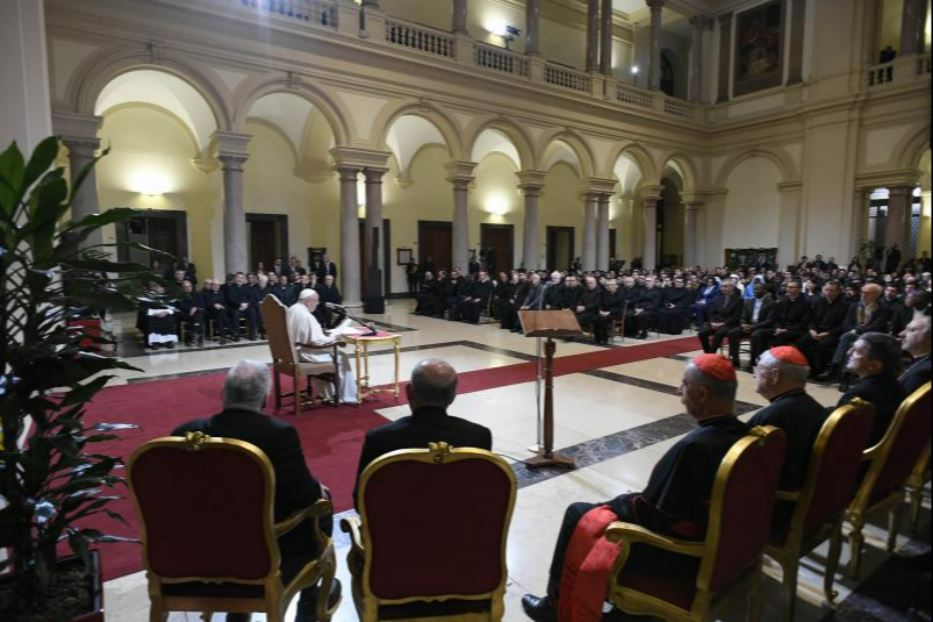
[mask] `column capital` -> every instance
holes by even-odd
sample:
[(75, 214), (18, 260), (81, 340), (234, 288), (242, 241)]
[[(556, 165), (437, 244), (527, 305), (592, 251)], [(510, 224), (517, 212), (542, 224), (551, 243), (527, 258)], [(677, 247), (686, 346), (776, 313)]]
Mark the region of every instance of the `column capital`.
[(800, 192), (802, 188), (802, 181), (798, 180), (782, 182), (778, 183), (778, 191), (781, 193)]
[(615, 179), (587, 178), (581, 184), (583, 194), (584, 193), (593, 193), (599, 195), (606, 194), (612, 196), (615, 192), (615, 187), (617, 183)]
[(544, 180), (547, 173), (542, 171), (530, 170), (515, 172), (515, 174), (519, 180), (519, 185), (517, 186), (527, 194), (530, 191), (539, 192), (544, 186)]
[(912, 195), (914, 186), (888, 186), (889, 196), (906, 196)]
[(210, 139), (217, 147), (218, 158), (223, 162), (225, 157), (241, 157), (244, 161), (249, 157), (248, 144), (252, 135), (232, 132), (215, 131)]
[(646, 0), (645, 3), (649, 8), (652, 12), (661, 10), (666, 4), (666, 0)]
[(52, 116), (52, 129), (69, 148), (72, 143), (81, 143), (96, 142), (99, 148), (99, 140), (97, 135), (103, 120), (102, 116), (65, 112), (55, 112)]
[(650, 186), (644, 186), (639, 193), (639, 196), (643, 202), (655, 204), (660, 200), (663, 189), (663, 186), (658, 185), (656, 186), (652, 185)]
[(367, 167), (362, 170), (367, 184), (382, 184), (382, 178), (387, 171), (388, 173), (388, 168), (382, 167)]
[(688, 22), (692, 26), (694, 30), (712, 30), (714, 23), (713, 17), (701, 14), (697, 14), (689, 18)]
[(349, 166), (360, 170), (368, 168), (387, 168), (391, 152), (344, 146), (332, 148), (330, 152), (335, 162), (338, 170), (342, 167)]
[(473, 173), (478, 163), (466, 161), (455, 161), (446, 162), (444, 166), (448, 174), (447, 180), (455, 184), (461, 183), (468, 184), (474, 180)]

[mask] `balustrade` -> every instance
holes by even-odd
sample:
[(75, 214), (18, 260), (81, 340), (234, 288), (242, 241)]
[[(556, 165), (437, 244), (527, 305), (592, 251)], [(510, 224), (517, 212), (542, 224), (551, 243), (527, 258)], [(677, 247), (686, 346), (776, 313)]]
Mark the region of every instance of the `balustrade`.
[(551, 63), (547, 63), (545, 67), (545, 80), (547, 83), (581, 92), (591, 92), (591, 77), (586, 73)]
[(628, 85), (619, 85), (617, 93), (617, 100), (624, 103), (644, 108), (650, 109), (654, 108), (654, 93), (649, 91), (642, 90)]
[(431, 54), (449, 58), (455, 58), (454, 36), (439, 30), (394, 19), (386, 18), (386, 42)]
[(337, 28), (337, 9), (335, 1), (319, 0), (240, 0), (241, 5), (254, 9), (331, 28)]
[(529, 65), (528, 60), (525, 56), (477, 41), (474, 45), (474, 61), (476, 65), (485, 68), (526, 77), (529, 75)]

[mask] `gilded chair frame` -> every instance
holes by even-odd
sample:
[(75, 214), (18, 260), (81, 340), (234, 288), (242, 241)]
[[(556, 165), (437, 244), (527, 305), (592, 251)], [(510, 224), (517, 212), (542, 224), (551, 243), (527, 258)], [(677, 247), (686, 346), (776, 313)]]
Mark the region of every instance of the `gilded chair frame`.
[[(337, 347), (344, 344), (338, 341), (325, 345), (317, 346), (313, 344), (292, 343), (288, 330), (285, 312), (287, 308), (274, 295), (268, 294), (260, 304), (260, 311), (265, 326), (272, 359), (272, 374), (276, 408), (281, 408), (282, 398), (294, 396), (294, 415), (298, 416), (303, 406), (329, 403), (335, 406), (339, 405), (341, 383)], [(310, 366), (326, 366), (326, 363), (301, 363), (295, 347), (331, 353), (333, 369), (320, 373), (309, 373), (305, 370)], [(334, 399), (328, 400), (313, 397), (309, 381), (308, 386), (308, 399), (302, 401), (300, 388), (304, 376), (321, 379), (331, 383), (334, 390)], [(285, 394), (281, 393), (280, 373), (292, 377), (294, 392)]]
[[(277, 524), (274, 520), (275, 473), (270, 460), (256, 445), (240, 440), (208, 436), (200, 432), (188, 432), (185, 437), (160, 437), (143, 444), (134, 451), (127, 462), (127, 480), (136, 513), (140, 522), (140, 540), (143, 546), (143, 557), (147, 578), (150, 601), (150, 622), (166, 622), (169, 611), (201, 611), (207, 620), (216, 611), (247, 613), (252, 612), (264, 612), (270, 622), (283, 622), (288, 603), (300, 591), (322, 581), (317, 604), (318, 621), (329, 622), (339, 603), (327, 608), (330, 588), (336, 574), (336, 559), (332, 539), (323, 532), (318, 519), (332, 514), (332, 503), (326, 499), (320, 499), (310, 506), (294, 513)], [(191, 452), (230, 451), (247, 455), (255, 461), (261, 470), (265, 491), (263, 497), (263, 527), (265, 543), (270, 559), (270, 573), (258, 579), (244, 579), (236, 577), (163, 577), (153, 571), (149, 562), (146, 523), (133, 483), (132, 472), (138, 459), (153, 450), (167, 447)], [(283, 584), (280, 568), (281, 556), (277, 539), (308, 519), (313, 523), (315, 540), (321, 553), (302, 568), (288, 585)], [(163, 584), (201, 582), (215, 584), (231, 583), (241, 585), (257, 585), (263, 587), (263, 597), (255, 598), (172, 596), (163, 593)]]
[[(850, 579), (855, 580), (859, 577), (864, 540), (863, 529), (869, 515), (887, 509), (889, 513), (888, 535), (886, 545), (888, 551), (892, 553), (896, 545), (897, 529), (901, 509), (905, 499), (904, 486), (899, 487), (884, 498), (872, 504), (871, 500), (879, 477), (887, 462), (895, 442), (908, 412), (912, 410), (916, 404), (930, 393), (932, 383), (928, 381), (909, 396), (902, 402), (881, 441), (863, 452), (863, 462), (868, 462), (870, 466), (852, 502), (844, 515), (844, 521), (850, 524), (851, 528), (849, 533), (850, 559), (847, 572)], [(839, 563), (837, 558), (827, 563)], [(910, 481), (909, 476), (904, 484)]]
[[(710, 500), (710, 520), (705, 541), (697, 542), (668, 537), (632, 523), (614, 522), (607, 528), (605, 536), (608, 540), (623, 544), (622, 549), (612, 568), (608, 589), (608, 600), (623, 612), (636, 615), (650, 615), (670, 621), (686, 622), (711, 620), (714, 609), (727, 597), (734, 594), (746, 594), (748, 599), (748, 620), (759, 621), (761, 614), (760, 592), (762, 553), (758, 554), (748, 565), (719, 590), (712, 590), (710, 585), (716, 564), (721, 537), (721, 511), (727, 485), (733, 466), (750, 446), (767, 442), (771, 436), (784, 432), (773, 426), (758, 426), (734, 444), (723, 458), (717, 471)], [(620, 585), (618, 581), (631, 553), (631, 545), (641, 543), (674, 553), (699, 558), (701, 562), (696, 581), (697, 590), (690, 611), (652, 595)]]
[(926, 483), (931, 480), (931, 445), (928, 443), (910, 476), (907, 481), (906, 486), (909, 495), (911, 516), (910, 518), (911, 532), (916, 534), (918, 529), (923, 496), (923, 489)]
[[(384, 454), (367, 466), (360, 478), (358, 501), (359, 517), (341, 519), (341, 529), (351, 535), (351, 547), (347, 560), (353, 579), (353, 596), (361, 622), (375, 622), (378, 618), (379, 607), (383, 605), (400, 605), (419, 601), (440, 602), (451, 600), (490, 600), (489, 622), (502, 620), (504, 613), (504, 599), (508, 575), (506, 554), (508, 534), (515, 503), (517, 483), (514, 473), (507, 462), (492, 452), (475, 448), (452, 448), (445, 442), (429, 443), (428, 449), (403, 449)], [(430, 464), (441, 464), (461, 461), (469, 459), (478, 459), (491, 463), (500, 469), (510, 482), (510, 493), (503, 525), (500, 553), (501, 580), (493, 591), (477, 594), (416, 595), (400, 599), (385, 599), (377, 597), (371, 590), (370, 576), (372, 559), (366, 556), (365, 543), (372, 541), (366, 517), (365, 491), (371, 477), (383, 467), (398, 462), (418, 462)], [(420, 621), (434, 619), (450, 622), (463, 622), (475, 620), (483, 614), (468, 613), (462, 614), (412, 619)]]
[(784, 593), (783, 619), (788, 622), (794, 619), (796, 600), (796, 591), (800, 559), (809, 553), (826, 540), (831, 540), (824, 577), (824, 593), (828, 603), (834, 606), (837, 593), (833, 588), (841, 544), (844, 508), (824, 522), (810, 534), (805, 534), (804, 529), (822, 466), (826, 447), (840, 421), (844, 418), (858, 413), (867, 412), (869, 416), (874, 416), (874, 407), (868, 402), (860, 398), (854, 398), (851, 402), (834, 410), (824, 423), (814, 443), (803, 487), (798, 491), (777, 490), (777, 500), (795, 503), (789, 529), (783, 543), (767, 543), (763, 553), (779, 563), (783, 569), (782, 578)]

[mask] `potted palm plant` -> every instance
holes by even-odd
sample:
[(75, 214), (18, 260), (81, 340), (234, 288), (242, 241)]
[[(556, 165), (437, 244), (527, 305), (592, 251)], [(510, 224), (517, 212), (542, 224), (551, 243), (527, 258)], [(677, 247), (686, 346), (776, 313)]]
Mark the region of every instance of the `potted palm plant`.
[[(134, 368), (114, 357), (106, 356), (87, 344), (105, 342), (108, 338), (69, 326), (65, 318), (75, 308), (90, 305), (115, 309), (132, 309), (150, 276), (144, 265), (111, 262), (103, 244), (90, 244), (91, 235), (102, 227), (129, 218), (134, 211), (122, 207), (76, 220), (66, 218), (75, 193), (97, 160), (88, 165), (69, 188), (62, 168), (54, 165), (61, 144), (54, 136), (40, 143), (27, 161), (14, 143), (0, 155), (0, 419), (3, 423), (0, 456), (0, 546), (10, 552), (0, 562), (0, 619), (7, 621), (103, 620), (94, 544), (116, 539), (83, 525), (87, 517), (102, 513), (121, 518), (106, 506), (120, 491), (123, 480), (116, 471), (121, 459), (92, 451), (95, 444), (115, 438), (116, 425), (88, 426), (84, 419), (86, 405), (109, 380), (108, 370)], [(73, 554), (70, 559), (60, 555), (66, 544)]]

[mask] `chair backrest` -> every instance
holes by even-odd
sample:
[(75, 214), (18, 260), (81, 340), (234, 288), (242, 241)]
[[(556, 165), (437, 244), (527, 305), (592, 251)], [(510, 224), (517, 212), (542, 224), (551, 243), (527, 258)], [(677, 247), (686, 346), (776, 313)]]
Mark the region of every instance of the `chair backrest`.
[(772, 426), (754, 427), (749, 434), (735, 443), (723, 459), (718, 469), (711, 497), (710, 516), (706, 539), (706, 547), (696, 585), (702, 590), (716, 591), (760, 556), (768, 539), (776, 491), (785, 455), (786, 439), (784, 432)]
[(189, 433), (188, 438), (164, 437), (149, 441), (134, 451), (128, 463), (128, 481), (140, 520), (146, 569), (162, 579), (198, 578), (203, 580), (218, 579), (234, 582), (259, 583), (278, 570), (280, 557), (273, 531), (274, 472), (268, 457), (257, 447), (244, 441), (208, 437), (199, 433)]
[(927, 382), (915, 391), (902, 402), (882, 439), (875, 448), (868, 450), (877, 452), (860, 487), (855, 500), (856, 505), (865, 507), (877, 499), (895, 490), (903, 485), (915, 467), (930, 439), (931, 429), (931, 382)]
[(284, 363), (293, 365), (297, 363), (298, 359), (294, 344), (288, 332), (287, 319), (287, 308), (275, 296), (268, 294), (259, 305), (274, 364)]
[(460, 599), (485, 599), (504, 592), (507, 577), (506, 542), (517, 485), (512, 470), (504, 460), (488, 451), (470, 448), (451, 448), (445, 443), (432, 443), (428, 449), (399, 450), (382, 456), (367, 467), (361, 477), (359, 498), (363, 537), (367, 549), (363, 578), (364, 594), (379, 601), (398, 601), (404, 599), (430, 600), (445, 595), (455, 595)]
[(813, 447), (806, 477), (792, 518), (791, 533), (809, 534), (827, 519), (843, 511), (852, 500), (861, 468), (863, 448), (867, 445), (873, 428), (875, 409), (870, 403), (855, 397), (851, 402), (834, 410), (824, 423)]

